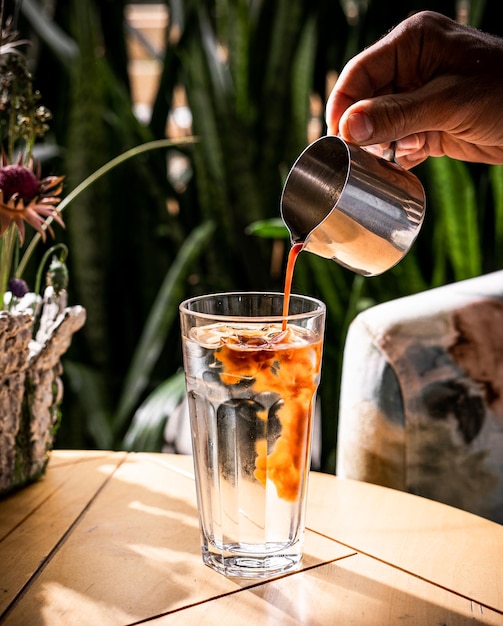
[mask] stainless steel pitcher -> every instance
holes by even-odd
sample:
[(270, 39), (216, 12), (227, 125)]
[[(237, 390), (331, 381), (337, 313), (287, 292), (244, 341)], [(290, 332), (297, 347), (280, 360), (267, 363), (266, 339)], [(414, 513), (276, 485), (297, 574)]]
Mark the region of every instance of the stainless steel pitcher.
[(420, 230), (425, 214), (425, 196), (423, 188), (417, 177), (393, 161), (378, 157), (357, 146), (348, 143), (336, 136), (324, 136), (311, 144), (304, 150), (292, 167), (285, 183), (281, 199), (281, 215), (290, 232), (293, 243), (303, 242), (303, 249), (323, 257), (332, 259), (348, 269), (366, 276), (379, 275), (397, 264), (410, 249)]

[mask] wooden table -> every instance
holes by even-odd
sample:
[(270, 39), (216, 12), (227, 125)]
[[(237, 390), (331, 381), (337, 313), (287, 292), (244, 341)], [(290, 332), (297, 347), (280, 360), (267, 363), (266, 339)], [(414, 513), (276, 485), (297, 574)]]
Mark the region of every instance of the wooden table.
[(191, 457), (155, 454), (56, 451), (44, 479), (0, 501), (0, 623), (8, 625), (71, 625), (100, 626), (145, 623), (152, 625), (259, 626), (276, 625), (366, 625), (387, 626), (391, 624), (426, 626), (469, 624), (503, 625), (503, 527), (462, 511), (407, 494), (372, 485), (314, 473), (310, 478), (305, 555), (302, 570), (266, 582), (228, 579), (205, 566), (201, 560)]

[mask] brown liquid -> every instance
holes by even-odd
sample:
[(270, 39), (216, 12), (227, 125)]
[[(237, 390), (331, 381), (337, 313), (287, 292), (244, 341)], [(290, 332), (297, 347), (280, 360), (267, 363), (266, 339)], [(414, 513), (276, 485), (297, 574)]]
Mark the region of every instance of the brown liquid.
[(300, 242), (292, 245), (288, 257), (288, 259), (285, 280), (284, 293), (283, 318), (282, 329), (285, 330), (287, 325), (286, 317), (288, 316), (292, 282), (295, 263), (299, 254), (302, 250), (304, 243)]
[[(223, 366), (219, 377), (225, 385), (235, 385), (243, 381), (254, 380), (251, 389), (254, 397), (264, 393), (275, 393), (283, 399), (277, 411), (277, 417), (281, 424), (281, 431), (272, 448), (265, 437), (255, 440), (255, 478), (265, 487), (268, 478), (275, 484), (279, 498), (289, 501), (297, 500), (303, 483), (306, 458), (309, 447), (309, 422), (312, 412), (312, 403), (319, 376), (322, 346), (321, 340), (312, 341), (312, 337), (306, 332), (304, 344), (300, 339), (302, 335), (290, 328), (277, 334), (282, 339), (275, 345), (272, 341), (263, 346), (257, 346), (249, 341), (244, 342), (242, 336), (227, 339), (214, 356)], [(268, 411), (258, 413), (259, 419), (268, 420)]]
[[(281, 426), (281, 433), (271, 450), (266, 439), (260, 439), (255, 442), (255, 477), (264, 487), (268, 478), (276, 485), (278, 496), (286, 501), (294, 501), (298, 498), (303, 481), (306, 455), (309, 448), (309, 422), (312, 412), (312, 402), (317, 385), (321, 360), (322, 342), (307, 340), (305, 344), (290, 340), (289, 334), (296, 335), (287, 325), (287, 320), (295, 262), (303, 246), (303, 242), (292, 245), (289, 253), (285, 279), (282, 326), (264, 338), (264, 328), (254, 331), (247, 331), (225, 339), (215, 353), (215, 358), (222, 364), (221, 381), (227, 385), (234, 385), (243, 380), (254, 380), (252, 389), (255, 394), (274, 392), (282, 397), (282, 404), (277, 413)], [(267, 413), (258, 417), (267, 421)]]

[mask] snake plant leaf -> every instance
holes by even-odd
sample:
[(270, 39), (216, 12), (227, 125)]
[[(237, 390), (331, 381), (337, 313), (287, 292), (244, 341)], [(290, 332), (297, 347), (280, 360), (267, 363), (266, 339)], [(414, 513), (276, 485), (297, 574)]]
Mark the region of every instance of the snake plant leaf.
[(256, 221), (248, 225), (246, 229), (246, 234), (252, 235), (268, 239), (290, 239), (290, 234), (282, 219), (280, 218), (271, 218)]
[(445, 230), (444, 246), (453, 270), (456, 281), (482, 274), (482, 268), (478, 214), (474, 182), (465, 163), (445, 157), (428, 160), (428, 165), (433, 184), (430, 193), (436, 214), (435, 219), (439, 220)]
[(494, 203), (494, 245), (495, 263), (497, 267), (503, 267), (503, 166), (497, 165), (490, 168), (490, 178), (492, 187)]
[(316, 42), (316, 24), (314, 16), (306, 22), (300, 38), (298, 49), (295, 56), (293, 69), (292, 90), (292, 132), (298, 134), (297, 139), (296, 152), (304, 146), (306, 139), (308, 122), (310, 115), (310, 98), (313, 88)]
[(254, 105), (250, 93), (250, 65), (252, 58), (250, 51), (250, 45), (254, 27), (254, 15), (250, 12), (248, 0), (238, 0), (234, 3), (227, 3), (227, 34), (226, 39), (228, 43), (230, 69), (234, 87), (236, 116), (246, 123), (250, 121), (254, 113)]
[(79, 49), (77, 43), (70, 37), (53, 21), (48, 18), (44, 9), (34, 0), (24, 0), (20, 5), (23, 13), (33, 28), (44, 42), (54, 53), (63, 65), (69, 68), (79, 54)]
[[(316, 279), (316, 289), (318, 297), (323, 300), (330, 312), (332, 317), (340, 322), (344, 319), (346, 310), (346, 300), (348, 295), (346, 281), (343, 274), (346, 270), (336, 263), (328, 259), (309, 253), (301, 253), (305, 255), (305, 263), (309, 269), (312, 277)], [(302, 261), (300, 257), (297, 261), (297, 265), (299, 269)]]
[(149, 382), (151, 372), (162, 350), (164, 342), (177, 315), (179, 303), (183, 296), (185, 279), (192, 269), (195, 261), (205, 249), (214, 231), (215, 226), (213, 222), (207, 221), (198, 226), (191, 233), (180, 249), (162, 284), (144, 327), (124, 382), (123, 390), (114, 419), (114, 433), (121, 433), (139, 399)]
[[(267, 33), (269, 43), (264, 61), (264, 70), (260, 78), (261, 101), (267, 104), (267, 113), (261, 120), (261, 132), (267, 139), (261, 147), (260, 178), (266, 189), (271, 188), (276, 180), (276, 165), (284, 156), (285, 140), (290, 145), (296, 143), (288, 140), (291, 138), (291, 128), (285, 136), (285, 113), (292, 105), (292, 80), (295, 84), (293, 65), (295, 60), (299, 59), (298, 53), (299, 40), (303, 40), (302, 34), (306, 26), (304, 8), (301, 3), (292, 2), (288, 0), (279, 0), (274, 3), (264, 3), (264, 11), (270, 11), (269, 20), (263, 20), (264, 28), (271, 28)], [(294, 152), (293, 158), (302, 146), (292, 145), (290, 149)], [(312, 84), (312, 76), (309, 81), (305, 88)], [(277, 77), (284, 77), (280, 81)], [(305, 122), (302, 126), (305, 130)], [(298, 83), (294, 87), (298, 88)]]
[(186, 390), (184, 372), (180, 370), (162, 383), (151, 393), (135, 412), (132, 422), (125, 436), (121, 447), (127, 450), (155, 452), (159, 452), (162, 448), (164, 427), (171, 414), (183, 398)]
[[(419, 292), (428, 289), (429, 285), (423, 276), (417, 254), (414, 254), (414, 245), (411, 250), (391, 271), (391, 274), (401, 286), (402, 295), (406, 295)], [(420, 232), (419, 237), (422, 236)]]

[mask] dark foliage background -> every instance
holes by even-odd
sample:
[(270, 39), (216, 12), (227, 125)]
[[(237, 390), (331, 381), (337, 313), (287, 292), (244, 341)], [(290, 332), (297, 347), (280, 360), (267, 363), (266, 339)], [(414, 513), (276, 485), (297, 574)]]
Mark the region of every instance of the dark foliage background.
[[(413, 11), (430, 8), (499, 35), (498, 1), (407, 0), (165, 0), (170, 17), (159, 62), (161, 71), (150, 117), (141, 123), (134, 114), (128, 40), (132, 36), (124, 17), (126, 5), (123, 0), (26, 0), (21, 4), (7, 1), (7, 9), (18, 16), (19, 31), (32, 42), (29, 52), (35, 84), (54, 117), (50, 134), (37, 152), (46, 172), (65, 174), (67, 193), (108, 160), (137, 145), (164, 137), (178, 91), (183, 87), (197, 142), (145, 152), (122, 163), (79, 195), (64, 214), (67, 230), (56, 235), (70, 244), (71, 300), (87, 307), (88, 323), (75, 339), (65, 363), (65, 397), (62, 426), (57, 444), (62, 447), (161, 449), (163, 426), (183, 390), (177, 309), (180, 299), (197, 293), (229, 289), (281, 289), (288, 242), (281, 230), (249, 229), (250, 224), (278, 218), (281, 188), (291, 164), (315, 133), (323, 133), (323, 107), (332, 79), (348, 59)], [(463, 164), (445, 159), (433, 159), (416, 170), (426, 189), (428, 208), (423, 231), (411, 254), (397, 267), (379, 278), (363, 279), (332, 263), (308, 254), (299, 257), (294, 284), (296, 290), (323, 298), (328, 307), (326, 350), (320, 395), (323, 425), (322, 468), (330, 472), (334, 469), (340, 369), (345, 332), (356, 312), (369, 305), (503, 267), (503, 182), (501, 168)]]

